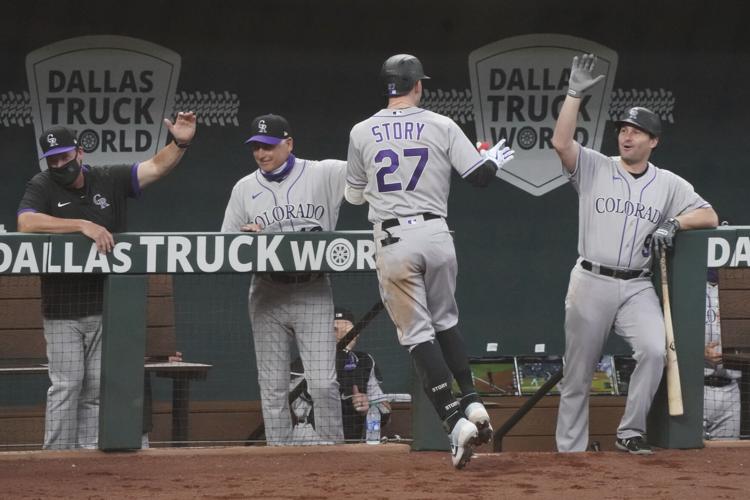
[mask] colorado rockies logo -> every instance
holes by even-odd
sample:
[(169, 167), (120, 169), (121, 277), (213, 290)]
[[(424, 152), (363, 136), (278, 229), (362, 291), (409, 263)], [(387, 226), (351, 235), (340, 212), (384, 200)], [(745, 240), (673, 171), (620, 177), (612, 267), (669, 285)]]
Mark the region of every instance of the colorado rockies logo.
[(49, 134), (47, 137), (47, 141), (50, 147), (54, 147), (58, 145), (57, 141), (53, 134)]
[(105, 197), (101, 196), (100, 194), (96, 194), (93, 198), (93, 202), (102, 209), (104, 209), (110, 206), (110, 205)]
[(267, 133), (267, 126), (265, 120), (260, 120), (258, 126), (258, 132), (261, 133)]

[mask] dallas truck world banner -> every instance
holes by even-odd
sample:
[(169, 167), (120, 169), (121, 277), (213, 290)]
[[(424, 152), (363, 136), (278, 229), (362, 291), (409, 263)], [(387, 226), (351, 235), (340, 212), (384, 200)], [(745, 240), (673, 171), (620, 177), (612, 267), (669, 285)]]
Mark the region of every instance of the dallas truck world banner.
[(10, 275), (15, 274), (103, 273), (122, 274), (175, 273), (314, 272), (374, 271), (375, 267), (375, 244), (369, 231), (321, 233), (314, 234), (278, 233), (259, 234), (255, 233), (230, 234), (226, 233), (144, 234), (126, 233), (115, 235), (115, 246), (112, 252), (102, 255), (91, 240), (81, 235), (31, 235), (15, 233), (0, 236), (0, 274)]

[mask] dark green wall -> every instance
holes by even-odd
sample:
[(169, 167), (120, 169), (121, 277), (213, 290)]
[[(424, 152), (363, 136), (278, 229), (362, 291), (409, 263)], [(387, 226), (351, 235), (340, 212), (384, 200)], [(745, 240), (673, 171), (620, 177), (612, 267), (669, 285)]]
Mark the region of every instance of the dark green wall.
[[(210, 90), (235, 92), (240, 98), (239, 126), (201, 126), (196, 139), (180, 167), (168, 179), (150, 188), (130, 209), (130, 231), (185, 231), (218, 229), (232, 184), (254, 167), (243, 143), (252, 116), (271, 111), (288, 116), (295, 131), (295, 152), (305, 158), (345, 158), (349, 128), (382, 105), (376, 78), (381, 61), (395, 52), (412, 52), (420, 57), (435, 89), (469, 89), (467, 58), (470, 51), (497, 40), (526, 33), (564, 33), (606, 44), (620, 54), (615, 89), (670, 89), (676, 98), (673, 124), (668, 124), (652, 161), (689, 179), (731, 224), (747, 224), (746, 207), (747, 111), (750, 100), (750, 45), (743, 2), (676, 1), (619, 3), (595, 1), (513, 1), (413, 2), (291, 1), (272, 4), (235, 1), (189, 3), (169, 1), (121, 2), (28, 1), (4, 11), (0, 43), (0, 94), (27, 90), (24, 58), (29, 51), (62, 39), (89, 34), (118, 34), (144, 39), (171, 48), (183, 57), (178, 90)], [(460, 273), (458, 294), (463, 326), (472, 354), (481, 354), (486, 341), (498, 341), (504, 353), (528, 353), (538, 341), (546, 342), (548, 353), (562, 352), (563, 303), (569, 270), (576, 256), (577, 222), (576, 194), (566, 185), (538, 199), (500, 180), (480, 193), (456, 179), (452, 190), (449, 221), (456, 234)], [(26, 180), (37, 171), (33, 126), (4, 125), (0, 118), (0, 164), (4, 174), (0, 189), (0, 224), (14, 231), (15, 210)], [(367, 229), (365, 209), (344, 206), (340, 218), (339, 229)], [(615, 134), (609, 130), (604, 136), (604, 153), (615, 153)], [(462, 126), (474, 140), (473, 122)], [(622, 344), (612, 343), (608, 350), (622, 350)]]

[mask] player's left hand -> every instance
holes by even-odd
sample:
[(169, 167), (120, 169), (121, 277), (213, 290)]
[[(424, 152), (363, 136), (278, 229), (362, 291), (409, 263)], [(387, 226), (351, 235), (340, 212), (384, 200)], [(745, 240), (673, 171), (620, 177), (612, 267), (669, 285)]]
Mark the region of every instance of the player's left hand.
[(581, 56), (575, 56), (573, 60), (569, 82), (568, 95), (576, 98), (580, 98), (591, 88), (604, 79), (604, 74), (593, 78), (593, 71), (596, 61), (596, 57), (592, 54), (585, 54)]
[(196, 128), (196, 115), (192, 112), (178, 112), (175, 122), (173, 123), (165, 117), (164, 122), (170, 133), (179, 144), (189, 144), (192, 140), (195, 134)]
[(502, 139), (494, 146), (487, 151), (485, 157), (494, 162), (499, 171), (507, 163), (513, 160), (515, 151), (506, 146), (505, 145), (505, 139)]
[(653, 255), (657, 257), (661, 257), (661, 252), (665, 252), (674, 248), (674, 237), (676, 233), (680, 228), (680, 223), (674, 218), (669, 218), (660, 224), (653, 234), (651, 242)]

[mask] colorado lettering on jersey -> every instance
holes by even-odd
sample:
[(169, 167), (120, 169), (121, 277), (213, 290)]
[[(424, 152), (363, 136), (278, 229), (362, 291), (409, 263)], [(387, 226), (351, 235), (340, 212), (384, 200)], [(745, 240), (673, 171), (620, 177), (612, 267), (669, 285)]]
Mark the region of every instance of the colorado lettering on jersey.
[(395, 122), (388, 122), (373, 126), (370, 131), (375, 138), (375, 142), (379, 143), (384, 141), (395, 140), (420, 140), (425, 124), (420, 122), (405, 122), (397, 121)]
[(321, 220), (325, 213), (325, 207), (322, 205), (314, 205), (309, 203), (294, 205), (290, 204), (279, 206), (275, 206), (263, 212), (254, 218), (253, 222), (263, 227), (267, 227), (275, 223), (296, 219), (314, 219)]
[(607, 197), (607, 198), (600, 197), (595, 200), (595, 210), (599, 213), (620, 213), (629, 216), (634, 216), (648, 221), (655, 224), (660, 220), (662, 214), (661, 211), (651, 206), (647, 207), (641, 203), (634, 203), (628, 200), (624, 200), (620, 198)]

